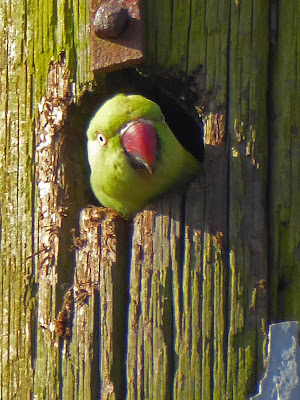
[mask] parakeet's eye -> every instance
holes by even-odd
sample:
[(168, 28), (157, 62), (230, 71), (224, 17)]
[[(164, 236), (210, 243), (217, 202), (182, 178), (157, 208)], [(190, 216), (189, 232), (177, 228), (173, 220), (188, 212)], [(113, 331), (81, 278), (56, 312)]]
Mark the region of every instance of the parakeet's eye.
[(163, 123), (167, 122), (165, 120), (165, 118), (163, 114), (161, 114), (161, 122)]
[(104, 135), (100, 133), (98, 133), (97, 136), (97, 140), (99, 144), (103, 147), (106, 146), (107, 142), (107, 137)]

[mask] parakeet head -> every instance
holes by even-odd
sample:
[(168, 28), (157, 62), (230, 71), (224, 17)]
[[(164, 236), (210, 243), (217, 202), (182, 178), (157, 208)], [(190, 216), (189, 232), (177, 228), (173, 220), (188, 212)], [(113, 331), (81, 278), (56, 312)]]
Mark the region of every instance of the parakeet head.
[(90, 144), (97, 141), (99, 146), (94, 143), (92, 148), (89, 147), (90, 161), (94, 158), (99, 162), (99, 158), (105, 159), (108, 154), (111, 158), (111, 151), (120, 144), (127, 159), (133, 168), (140, 169), (146, 169), (151, 174), (154, 172), (156, 161), (159, 156), (159, 142), (156, 131), (155, 124), (165, 122), (160, 109), (157, 104), (139, 95), (128, 95), (120, 94), (105, 103), (96, 114), (90, 124), (87, 133)]
[(193, 171), (199, 164), (179, 143), (167, 125), (165, 121), (159, 106), (151, 100), (139, 95), (129, 95), (119, 94), (103, 104), (91, 121), (87, 131), (88, 141), (88, 156), (91, 169), (91, 182), (94, 193), (100, 202), (105, 206), (113, 208), (120, 213), (126, 216), (130, 216), (141, 208), (152, 198), (163, 192), (181, 176), (190, 175), (191, 164), (187, 162), (187, 174), (181, 173), (183, 158), (187, 157), (193, 164)]

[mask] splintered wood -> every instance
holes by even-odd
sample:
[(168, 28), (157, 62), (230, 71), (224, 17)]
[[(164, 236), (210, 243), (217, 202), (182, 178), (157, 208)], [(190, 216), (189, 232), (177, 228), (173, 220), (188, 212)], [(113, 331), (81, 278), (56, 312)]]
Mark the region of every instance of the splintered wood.
[[(125, 333), (128, 290), (128, 230), (128, 222), (112, 211), (104, 208), (92, 207), (83, 210), (80, 217), (80, 236), (77, 241), (76, 260), (76, 266), (73, 291), (74, 295), (74, 320), (70, 351), (75, 354), (74, 371), (82, 374), (77, 386), (79, 398), (85, 398), (87, 393), (94, 390), (93, 395), (101, 391), (101, 399), (114, 398), (115, 393), (120, 393), (124, 391), (123, 361), (125, 357), (126, 331)], [(100, 371), (98, 376), (90, 367), (99, 363)]]
[[(131, 253), (130, 300), (128, 322), (127, 375), (127, 399), (160, 398), (184, 399), (189, 398), (211, 398), (211, 388), (209, 384), (213, 375), (216, 385), (215, 390), (224, 394), (226, 380), (224, 354), (226, 350), (226, 260), (224, 256), (226, 248), (224, 217), (219, 225), (213, 219), (207, 219), (204, 211), (211, 199), (211, 190), (221, 191), (221, 187), (208, 188), (202, 178), (189, 185), (183, 199), (179, 193), (167, 196), (135, 217)], [(222, 175), (218, 166), (210, 171), (219, 180)], [(219, 213), (220, 204), (216, 204), (216, 219)]]
[(66, 189), (66, 182), (64, 182), (64, 165), (60, 160), (63, 137), (61, 131), (66, 115), (67, 107), (75, 98), (69, 94), (69, 73), (63, 62), (50, 66), (46, 96), (42, 98), (39, 107), (39, 118), (36, 139), (36, 179), (38, 192), (37, 197), (37, 238), (38, 246), (36, 255), (39, 286), (38, 294), (39, 298), (38, 317), (39, 324), (48, 329), (55, 316), (55, 304), (49, 305), (54, 298), (53, 292), (57, 283), (57, 273), (60, 242), (59, 238), (63, 218), (66, 211), (65, 202), (67, 196)]
[(172, 284), (172, 277), (179, 275), (180, 261), (180, 226), (181, 212), (180, 207), (181, 199), (179, 195), (168, 197), (168, 201), (161, 201), (149, 210), (140, 213), (135, 217), (132, 244), (130, 288), (130, 298), (128, 328), (127, 370), (128, 392), (128, 399), (160, 399), (169, 398), (170, 394), (169, 390), (173, 372), (173, 332), (172, 309), (173, 305)]

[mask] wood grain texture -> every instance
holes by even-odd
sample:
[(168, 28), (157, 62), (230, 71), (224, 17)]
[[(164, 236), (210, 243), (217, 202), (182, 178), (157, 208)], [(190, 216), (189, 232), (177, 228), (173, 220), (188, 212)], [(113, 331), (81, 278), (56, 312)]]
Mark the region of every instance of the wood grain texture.
[[(265, 347), (265, 328), (268, 315), (266, 290), (268, 249), (266, 220), (268, 157), (267, 101), (268, 65), (268, 3), (254, 2), (190, 1), (183, 6), (165, 1), (164, 12), (168, 17), (164, 24), (157, 22), (162, 9), (159, 2), (153, 2), (149, 8), (150, 22), (147, 27), (153, 34), (148, 47), (150, 60), (158, 69), (160, 65), (179, 68), (192, 74), (197, 83), (199, 98), (198, 108), (204, 123), (205, 160), (204, 165), (203, 216), (200, 227), (203, 256), (202, 277), (199, 289), (202, 294), (202, 309), (200, 333), (183, 325), (191, 337), (200, 335), (202, 342), (200, 378), (195, 387), (189, 379), (192, 375), (191, 369), (186, 368), (187, 378), (181, 370), (182, 384), (177, 389), (181, 396), (196, 398), (200, 394), (205, 398), (243, 398), (255, 388), (255, 380), (263, 362)], [(183, 290), (191, 308), (194, 296), (188, 297), (192, 283), (188, 280)], [(187, 209), (193, 209), (193, 201), (186, 204)], [(175, 325), (180, 326), (179, 319)], [(193, 225), (193, 217), (189, 223)]]
[[(37, 188), (35, 184), (35, 138), (34, 133), (38, 124), (38, 104), (45, 95), (49, 69), (53, 59), (58, 60), (59, 53), (67, 49), (64, 56), (67, 67), (67, 86), (76, 74), (78, 87), (89, 80), (90, 75), (87, 33), (88, 27), (86, 10), (86, 3), (69, 2), (65, 6), (60, 2), (46, 1), (17, 2), (4, 0), (0, 6), (0, 22), (2, 27), (0, 37), (0, 154), (1, 251), (0, 269), (1, 283), (1, 326), (0, 397), (4, 399), (20, 398), (27, 399), (57, 398), (59, 394), (59, 365), (57, 361), (57, 341), (38, 324), (36, 313), (45, 315), (46, 325), (49, 321), (48, 316), (54, 317), (56, 304), (55, 289), (58, 243), (55, 229), (50, 242), (42, 249), (38, 244), (37, 223), (38, 213), (35, 212)], [(48, 268), (48, 285), (37, 308), (37, 288), (42, 258), (44, 262), (42, 269)], [(50, 228), (59, 226), (59, 221), (52, 221)], [(56, 203), (55, 215), (59, 218), (59, 209)], [(65, 96), (64, 85), (60, 88)], [(75, 64), (75, 52), (78, 63)], [(50, 132), (48, 138), (52, 141)], [(48, 165), (50, 169), (55, 165)]]
[(295, 2), (287, 9), (281, 3), (277, 8), (273, 5), (272, 12), (271, 38), (272, 42), (271, 53), (272, 67), (270, 71), (270, 95), (269, 99), (270, 125), (270, 146), (271, 151), (270, 168), (270, 228), (272, 252), (270, 261), (271, 281), (270, 312), (273, 321), (286, 319), (299, 320), (300, 310), (299, 299), (300, 275), (300, 209), (299, 205), (300, 199), (299, 174), (300, 169), (299, 154), (300, 145), (299, 136), (300, 117), (298, 112), (299, 106), (299, 56), (299, 38), (300, 32), (297, 20), (299, 20), (299, 2)]
[(267, 228), (267, 190), (268, 156), (267, 101), (268, 75), (268, 2), (252, 1), (254, 2), (232, 2), (231, 11), (230, 45), (229, 60), (228, 136), (229, 158), (229, 250), (230, 254), (229, 265), (230, 269), (229, 280), (229, 302), (230, 324), (228, 343), (228, 395), (244, 398), (253, 388), (263, 362), (265, 334), (264, 329), (268, 316), (266, 290), (260, 286), (259, 281), (267, 281), (268, 255)]
[(90, 2), (34, 1), (30, 2), (1, 1), (0, 10), (0, 141), (1, 266), (0, 273), (0, 397), (4, 399), (184, 399), (242, 399), (255, 390), (264, 356), (268, 313), (273, 320), (299, 317), (299, 155), (297, 106), (299, 101), (299, 30), (296, 23), (300, 12), (299, 3), (282, 4), (257, 0), (232, 0), (146, 1), (143, 12), (146, 17), (147, 64), (156, 71), (188, 73), (195, 103), (190, 107), (202, 117), (205, 154), (201, 175), (183, 190), (165, 196), (136, 215), (132, 224), (119, 218), (111, 211), (96, 207), (86, 207), (80, 214), (80, 236), (72, 241), (71, 228), (76, 230), (80, 211), (88, 202), (85, 192), (88, 172), (84, 170), (84, 126), (97, 101), (110, 93), (105, 75), (98, 82), (97, 94), (90, 98), (83, 93), (93, 79), (90, 58)]
[(128, 323), (127, 379), (128, 383), (127, 399), (160, 398), (171, 398), (173, 351), (172, 345), (173, 341), (172, 300), (172, 267), (171, 252), (178, 254), (179, 249), (174, 248), (170, 249), (170, 244), (178, 245), (179, 238), (180, 198), (176, 196), (165, 203), (159, 203), (158, 208), (154, 207), (139, 214), (135, 217), (131, 251), (130, 299)]
[(125, 357), (126, 329), (126, 314), (128, 298), (128, 222), (110, 210), (94, 207), (83, 210), (80, 217), (80, 236), (77, 241), (75, 278), (73, 289), (74, 309), (72, 329), (72, 340), (63, 361), (64, 368), (63, 379), (63, 398), (92, 399), (96, 398), (107, 399), (122, 399), (125, 389), (124, 361)]

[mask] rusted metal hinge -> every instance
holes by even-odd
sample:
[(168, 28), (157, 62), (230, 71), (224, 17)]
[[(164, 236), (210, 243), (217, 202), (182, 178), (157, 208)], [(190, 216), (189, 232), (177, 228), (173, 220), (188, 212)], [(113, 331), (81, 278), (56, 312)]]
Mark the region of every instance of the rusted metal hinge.
[(142, 63), (144, 54), (143, 49), (143, 22), (141, 19), (140, 4), (140, 0), (92, 0), (91, 11), (92, 56), (92, 65), (94, 73), (103, 72), (108, 72), (136, 65)]

